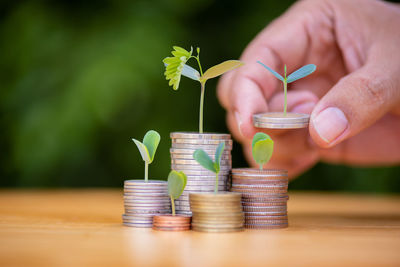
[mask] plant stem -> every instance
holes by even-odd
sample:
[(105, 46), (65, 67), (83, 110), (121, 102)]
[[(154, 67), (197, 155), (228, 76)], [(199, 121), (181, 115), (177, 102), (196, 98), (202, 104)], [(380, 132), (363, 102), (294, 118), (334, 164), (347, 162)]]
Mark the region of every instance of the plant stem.
[(285, 77), (284, 84), (284, 116), (286, 116), (287, 108), (287, 82)]
[(148, 165), (149, 165), (146, 161), (145, 163), (145, 182), (148, 182)]
[(263, 170), (263, 166), (264, 165), (260, 164), (260, 170)]
[(206, 84), (202, 82), (201, 85), (201, 89), (200, 104), (199, 121), (199, 133), (203, 133), (203, 113), (204, 99), (205, 85)]
[(218, 173), (216, 173), (216, 180), (214, 192), (216, 195), (218, 191), (218, 179), (219, 181)]
[(172, 196), (173, 195), (170, 195), (172, 210), (172, 215), (175, 216), (175, 205), (174, 200)]
[(286, 116), (287, 106), (287, 68), (285, 63), (284, 68), (284, 82), (283, 80), (284, 86), (284, 116)]

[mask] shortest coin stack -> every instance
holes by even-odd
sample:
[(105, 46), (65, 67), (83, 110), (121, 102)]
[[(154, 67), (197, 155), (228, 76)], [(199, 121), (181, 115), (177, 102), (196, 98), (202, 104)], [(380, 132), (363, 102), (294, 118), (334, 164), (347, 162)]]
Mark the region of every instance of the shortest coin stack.
[(124, 200), (125, 214), (122, 215), (124, 225), (134, 227), (151, 228), (153, 224), (153, 217), (156, 215), (171, 213), (171, 205), (168, 193), (168, 184), (164, 181), (157, 181), (153, 180), (149, 181), (139, 180), (126, 180), (124, 183)]
[(285, 114), (281, 112), (271, 112), (258, 114), (253, 115), (253, 124), (256, 128), (279, 129), (293, 129), (304, 128), (308, 127), (309, 123), (310, 115), (308, 114), (294, 113), (287, 113)]
[(287, 195), (288, 181), (287, 171), (283, 170), (269, 170), (247, 169), (232, 169), (232, 185), (231, 192), (242, 192), (242, 202), (245, 218), (245, 228), (254, 229), (265, 229), (284, 228), (288, 227), (287, 207), (288, 193)]
[(207, 232), (231, 232), (243, 230), (244, 219), (241, 202), (241, 194), (228, 192), (219, 192), (218, 194), (210, 193), (190, 193), (189, 197), (192, 214), (192, 229), (196, 231)]
[(153, 230), (172, 231), (181, 231), (190, 230), (191, 222), (191, 216), (179, 215), (157, 215), (153, 217)]

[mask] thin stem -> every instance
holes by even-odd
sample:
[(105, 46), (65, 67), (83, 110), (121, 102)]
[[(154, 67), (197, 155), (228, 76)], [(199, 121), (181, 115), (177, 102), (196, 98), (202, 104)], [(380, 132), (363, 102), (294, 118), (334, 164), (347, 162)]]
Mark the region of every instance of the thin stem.
[(260, 170), (263, 170), (263, 166), (264, 165), (260, 164)]
[(199, 120), (199, 133), (203, 133), (203, 112), (204, 100), (205, 84), (206, 83), (201, 83), (201, 90), (200, 103)]
[(284, 116), (286, 116), (287, 106), (287, 81), (285, 77), (284, 84)]
[(174, 200), (172, 195), (170, 195), (172, 210), (172, 215), (175, 216), (175, 205)]
[(218, 179), (219, 181), (218, 173), (216, 173), (216, 180), (214, 192), (216, 195), (218, 191)]
[(145, 182), (148, 182), (148, 165), (149, 165), (146, 161), (145, 163)]
[(284, 116), (286, 116), (287, 108), (287, 68), (285, 63), (284, 68), (284, 82), (283, 80), (284, 86)]

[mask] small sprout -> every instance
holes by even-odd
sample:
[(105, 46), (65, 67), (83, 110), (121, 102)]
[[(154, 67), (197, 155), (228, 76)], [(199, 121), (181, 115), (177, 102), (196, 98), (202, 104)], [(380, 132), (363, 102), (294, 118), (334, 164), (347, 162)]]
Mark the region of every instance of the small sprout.
[[(165, 73), (166, 79), (169, 80), (169, 84), (176, 91), (179, 87), (180, 79), (182, 75), (191, 79), (199, 82), (201, 86), (200, 104), (199, 119), (199, 133), (203, 133), (203, 112), (204, 100), (205, 84), (207, 80), (217, 77), (229, 71), (239, 67), (243, 65), (242, 61), (234, 60), (229, 60), (210, 68), (203, 73), (199, 58), (200, 50), (199, 46), (196, 50), (197, 56), (192, 56), (193, 48), (189, 51), (177, 46), (173, 46), (174, 51), (171, 52), (174, 57), (166, 57), (163, 61), (166, 68)], [(193, 57), (198, 62), (199, 71), (187, 65), (186, 66), (186, 62)]]
[(175, 216), (175, 205), (174, 200), (178, 199), (180, 197), (184, 190), (187, 182), (187, 177), (182, 171), (178, 172), (174, 170), (173, 170), (169, 173), (168, 180), (168, 193), (170, 197), (171, 201), (172, 211), (172, 215)]
[(263, 169), (263, 165), (267, 163), (270, 159), (272, 155), (273, 151), (274, 142), (273, 141), (267, 134), (260, 132), (259, 132), (254, 135), (252, 142), (252, 151), (253, 157), (256, 163), (259, 164), (261, 170)]
[(132, 138), (132, 139), (137, 146), (144, 162), (145, 162), (145, 180), (147, 183), (148, 179), (148, 165), (153, 162), (156, 151), (160, 141), (160, 137), (159, 133), (153, 130), (149, 130), (145, 135), (142, 142)]
[(316, 66), (314, 64), (310, 64), (306, 65), (295, 71), (288, 76), (286, 74), (286, 65), (284, 65), (284, 77), (283, 77), (275, 71), (259, 61), (256, 61), (270, 72), (278, 79), (283, 82), (284, 90), (284, 114), (286, 117), (287, 105), (287, 84), (293, 82), (297, 80), (305, 77), (309, 75), (315, 71), (316, 70)]
[(216, 173), (216, 180), (214, 193), (218, 193), (218, 175), (220, 171), (220, 166), (222, 154), (224, 150), (225, 146), (225, 142), (221, 142), (218, 146), (215, 153), (215, 161), (213, 161), (210, 157), (204, 150), (200, 149), (196, 150), (193, 155), (193, 157), (200, 165), (206, 169)]

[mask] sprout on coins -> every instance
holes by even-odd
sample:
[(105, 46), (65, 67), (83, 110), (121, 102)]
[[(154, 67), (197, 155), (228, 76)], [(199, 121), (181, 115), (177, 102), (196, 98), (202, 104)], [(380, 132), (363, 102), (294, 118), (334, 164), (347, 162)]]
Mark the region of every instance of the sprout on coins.
[(145, 163), (145, 180), (147, 183), (148, 179), (148, 165), (153, 162), (156, 151), (160, 141), (160, 137), (159, 133), (153, 130), (149, 130), (145, 135), (142, 142), (132, 138), (132, 139), (138, 148), (143, 160)]
[(297, 80), (305, 77), (309, 75), (315, 71), (317, 67), (313, 64), (309, 64), (302, 67), (292, 73), (288, 76), (286, 75), (287, 69), (285, 64), (284, 67), (284, 77), (283, 77), (275, 71), (259, 61), (256, 62), (260, 64), (261, 65), (271, 73), (278, 79), (283, 82), (284, 90), (284, 114), (286, 117), (287, 105), (287, 84), (293, 82)]
[(260, 170), (262, 170), (263, 169), (263, 165), (267, 163), (270, 159), (272, 155), (273, 151), (274, 142), (273, 141), (267, 134), (260, 132), (259, 132), (254, 135), (252, 142), (252, 154), (254, 159), (257, 164), (259, 164)]
[(168, 180), (168, 193), (170, 197), (171, 201), (172, 211), (172, 215), (175, 216), (175, 205), (174, 200), (178, 199), (180, 197), (184, 190), (187, 182), (187, 177), (182, 171), (178, 172), (178, 171), (173, 170), (169, 173)]
[[(200, 52), (200, 48), (197, 48), (197, 56), (192, 56), (193, 48), (189, 51), (185, 50), (185, 49), (178, 46), (173, 46), (172, 57), (166, 57), (163, 61), (166, 68), (164, 73), (168, 81), (169, 79), (169, 85), (173, 87), (174, 90), (178, 90), (180, 81), (182, 75), (191, 79), (199, 82), (201, 86), (200, 104), (199, 119), (199, 133), (203, 133), (203, 113), (204, 99), (205, 85), (207, 80), (217, 77), (229, 71), (239, 67), (243, 65), (242, 61), (234, 60), (229, 60), (221, 63), (210, 68), (203, 73), (201, 64), (199, 56)], [(197, 63), (198, 63), (199, 71), (187, 65), (186, 66), (187, 61), (192, 58), (196, 59)]]
[(220, 171), (220, 166), (222, 154), (225, 148), (225, 143), (223, 140), (218, 146), (215, 153), (215, 161), (213, 161), (210, 157), (204, 150), (200, 149), (196, 150), (193, 155), (193, 157), (202, 167), (215, 173), (216, 175), (215, 189), (214, 191), (215, 195), (218, 191), (218, 175)]

